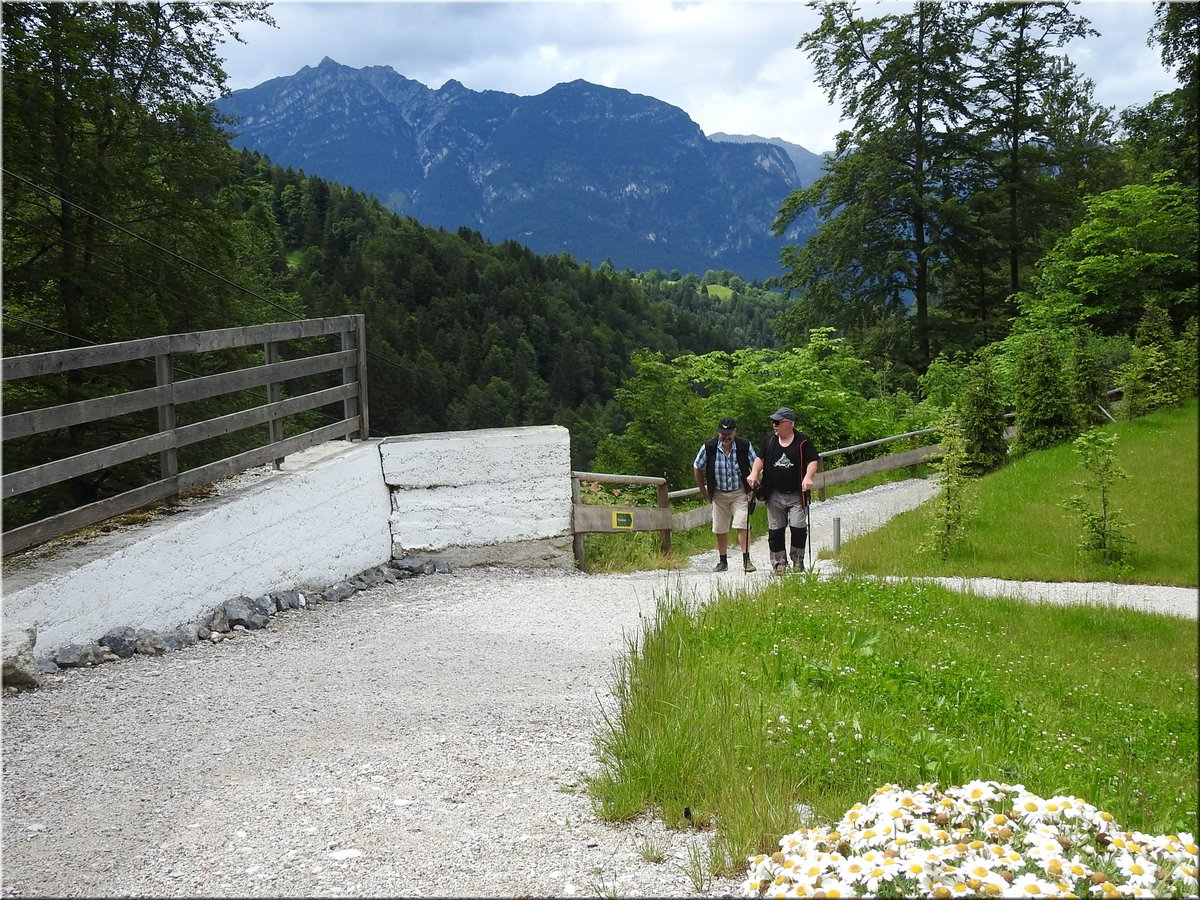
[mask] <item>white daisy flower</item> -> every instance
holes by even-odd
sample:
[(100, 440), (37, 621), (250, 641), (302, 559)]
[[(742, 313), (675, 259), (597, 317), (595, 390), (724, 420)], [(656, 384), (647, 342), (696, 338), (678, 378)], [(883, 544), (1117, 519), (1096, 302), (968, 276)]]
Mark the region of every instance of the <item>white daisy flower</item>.
[(1115, 860), (1117, 867), (1130, 886), (1151, 887), (1157, 879), (1158, 866), (1154, 862), (1139, 854), (1123, 854)]
[(1026, 873), (1017, 876), (1004, 892), (1003, 896), (1012, 897), (1047, 897), (1058, 896), (1058, 891), (1056, 886), (1032, 873)]

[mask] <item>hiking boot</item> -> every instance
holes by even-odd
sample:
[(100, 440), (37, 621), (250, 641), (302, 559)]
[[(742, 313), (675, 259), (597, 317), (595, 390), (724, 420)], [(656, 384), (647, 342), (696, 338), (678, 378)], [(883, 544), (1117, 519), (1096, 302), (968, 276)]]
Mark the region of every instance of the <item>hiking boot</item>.
[(727, 561), (722, 560), (717, 563), (713, 570), (715, 572), (723, 572), (727, 571), (728, 567)]
[(743, 561), (743, 566), (744, 572), (749, 573), (757, 571), (756, 566), (749, 560), (747, 559)]
[(778, 561), (773, 564), (773, 574), (778, 575), (783, 575), (787, 573), (788, 567), (788, 563), (785, 561)]

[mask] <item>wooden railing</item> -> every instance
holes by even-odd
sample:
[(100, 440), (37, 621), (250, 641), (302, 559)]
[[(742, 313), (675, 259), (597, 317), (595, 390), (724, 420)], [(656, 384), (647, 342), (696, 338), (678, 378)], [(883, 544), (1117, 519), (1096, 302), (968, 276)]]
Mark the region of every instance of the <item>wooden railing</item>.
[[(5, 387), (18, 380), (138, 360), (154, 361), (156, 386), (5, 415), (2, 420), (4, 443), (147, 410), (157, 411), (157, 430), (150, 434), (3, 475), (2, 496), (6, 499), (158, 454), (158, 480), (3, 532), (3, 554), (8, 554), (65, 533), (179, 494), (254, 466), (281, 461), (285, 456), (326, 441), (368, 435), (365, 326), (361, 314), (171, 335), (20, 356), (2, 360)], [(178, 448), (265, 423), (265, 443), (238, 454), (179, 472)], [(187, 370), (180, 360), (190, 354), (262, 346), (262, 365), (176, 381), (175, 373)], [(262, 388), (264, 404), (178, 427), (176, 406)], [(341, 403), (341, 419), (285, 438), (283, 426), (285, 417)], [(339, 385), (283, 398), (284, 382), (330, 372), (339, 373)], [(322, 336), (340, 337), (340, 350), (315, 353), (288, 344), (297, 357), (279, 361), (283, 343)]]

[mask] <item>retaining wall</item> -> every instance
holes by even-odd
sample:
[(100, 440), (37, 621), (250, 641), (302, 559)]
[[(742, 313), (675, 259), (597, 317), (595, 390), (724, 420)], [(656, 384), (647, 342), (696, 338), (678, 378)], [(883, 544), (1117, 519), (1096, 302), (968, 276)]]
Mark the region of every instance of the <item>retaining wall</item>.
[(459, 566), (484, 564), (572, 566), (569, 433), (563, 427), (547, 426), (430, 434), (351, 443), (336, 440), (288, 458), (278, 472), (267, 467), (239, 475), (221, 487), (218, 495), (118, 532), (57, 541), (3, 560), (3, 626), (5, 634), (36, 625), (35, 657), (41, 658), (68, 644), (94, 641), (113, 627), (129, 625), (163, 631), (194, 619), (229, 598), (287, 590), (315, 591), (392, 559), (417, 554)]
[(454, 432), (386, 438), (380, 447), (384, 479), (392, 493), (391, 533), (393, 558), (411, 555), (433, 556), (457, 565), (496, 564), (573, 566), (569, 432), (558, 425)]

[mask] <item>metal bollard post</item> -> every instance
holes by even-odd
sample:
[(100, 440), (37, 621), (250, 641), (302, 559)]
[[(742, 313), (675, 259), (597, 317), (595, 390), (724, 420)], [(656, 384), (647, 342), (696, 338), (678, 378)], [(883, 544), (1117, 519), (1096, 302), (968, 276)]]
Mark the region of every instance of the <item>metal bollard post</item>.
[(841, 538), (841, 518), (836, 516), (832, 518), (833, 526), (833, 551), (836, 555), (840, 550)]

